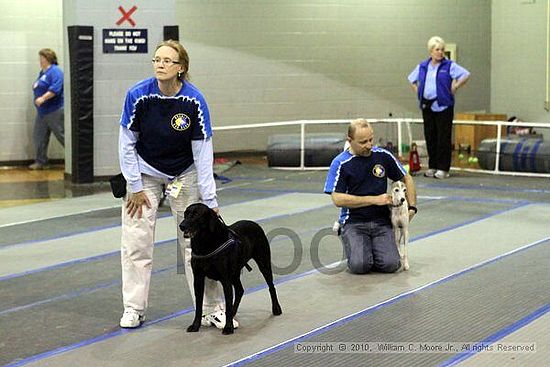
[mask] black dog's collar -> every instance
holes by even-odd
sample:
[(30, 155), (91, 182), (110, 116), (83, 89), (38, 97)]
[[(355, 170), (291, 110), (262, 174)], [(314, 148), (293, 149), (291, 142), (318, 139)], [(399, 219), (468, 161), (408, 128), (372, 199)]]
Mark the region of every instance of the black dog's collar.
[(238, 242), (237, 241), (233, 232), (231, 230), (229, 233), (229, 239), (220, 246), (217, 249), (210, 253), (206, 255), (199, 255), (192, 252), (192, 257), (198, 259), (206, 259), (212, 257), (216, 255), (233, 244)]

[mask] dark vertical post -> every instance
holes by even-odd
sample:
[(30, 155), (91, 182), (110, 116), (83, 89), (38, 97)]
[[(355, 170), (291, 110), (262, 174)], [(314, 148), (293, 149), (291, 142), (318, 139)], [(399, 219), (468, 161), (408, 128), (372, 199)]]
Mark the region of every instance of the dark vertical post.
[(175, 25), (176, 26), (164, 26), (164, 40), (168, 40), (170, 39), (179, 41), (179, 26)]
[(72, 151), (72, 183), (92, 183), (94, 178), (94, 171), (93, 106), (93, 26), (68, 26), (70, 73), (71, 99), (71, 129)]

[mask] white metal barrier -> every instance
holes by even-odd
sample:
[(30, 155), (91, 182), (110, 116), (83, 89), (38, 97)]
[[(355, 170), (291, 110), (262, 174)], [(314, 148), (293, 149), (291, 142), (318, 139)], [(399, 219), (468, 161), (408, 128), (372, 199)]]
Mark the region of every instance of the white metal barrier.
[[(550, 173), (519, 172), (513, 171), (503, 171), (499, 170), (500, 155), (500, 149), (502, 138), (502, 130), (503, 126), (537, 127), (550, 129), (550, 123), (528, 122), (488, 121), (460, 120), (454, 120), (452, 124), (479, 125), (497, 126), (496, 138), (495, 170), (488, 170), (469, 168), (451, 167), (451, 170), (486, 173), (490, 174), (535, 177), (550, 177)], [(328, 167), (305, 167), (305, 145), (306, 125), (320, 125), (349, 124), (350, 119), (334, 119), (332, 120), (301, 120), (264, 123), (213, 127), (213, 131), (223, 131), (271, 127), (290, 126), (300, 126), (300, 167), (277, 167), (292, 170), (311, 170), (328, 169)], [(397, 133), (398, 137), (397, 146), (399, 155), (403, 156), (402, 145), (404, 140), (403, 135), (403, 123), (407, 126), (409, 146), (413, 139), (410, 133), (410, 124), (423, 124), (423, 119), (402, 118), (384, 119), (367, 118), (368, 121), (384, 122), (397, 124)], [(345, 133), (345, 129), (341, 132)]]

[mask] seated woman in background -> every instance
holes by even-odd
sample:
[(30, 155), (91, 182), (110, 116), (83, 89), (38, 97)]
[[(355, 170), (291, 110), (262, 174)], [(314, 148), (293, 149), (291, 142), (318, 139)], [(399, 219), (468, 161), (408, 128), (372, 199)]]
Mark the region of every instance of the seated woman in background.
[[(522, 126), (508, 126), (507, 131), (508, 134), (519, 135), (525, 135), (536, 134), (536, 133), (533, 128), (534, 127)], [(513, 116), (508, 119), (508, 122), (523, 122), (523, 121), (515, 116)]]

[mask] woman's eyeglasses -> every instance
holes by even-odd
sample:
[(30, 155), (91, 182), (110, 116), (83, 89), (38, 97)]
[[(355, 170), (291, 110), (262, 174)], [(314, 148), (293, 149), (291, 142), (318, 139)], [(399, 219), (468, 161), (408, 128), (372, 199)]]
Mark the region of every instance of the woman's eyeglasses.
[(174, 64), (180, 64), (180, 62), (179, 61), (175, 61), (171, 59), (167, 58), (162, 58), (164, 59), (159, 58), (155, 58), (151, 60), (153, 65), (157, 65), (161, 64), (168, 67), (173, 65)]

